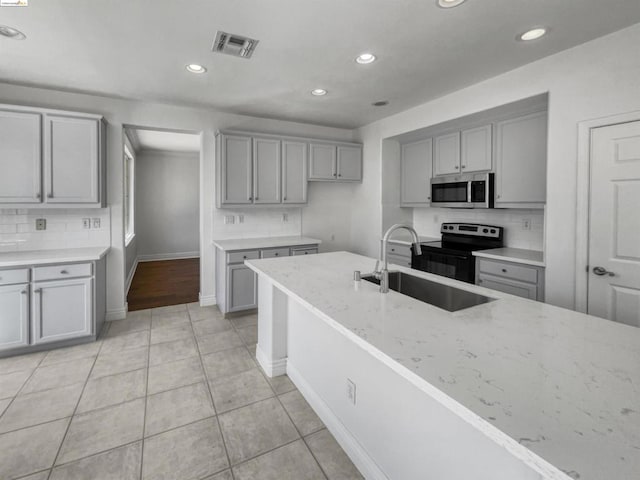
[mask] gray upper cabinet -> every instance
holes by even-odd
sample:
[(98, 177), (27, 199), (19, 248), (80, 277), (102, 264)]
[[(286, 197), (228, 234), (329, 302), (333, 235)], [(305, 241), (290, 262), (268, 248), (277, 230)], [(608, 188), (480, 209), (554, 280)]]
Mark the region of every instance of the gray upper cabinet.
[(496, 125), (496, 206), (504, 208), (541, 208), (546, 201), (546, 168), (547, 146), (547, 112), (543, 111), (499, 122)]
[(100, 194), (100, 175), (99, 142), (100, 120), (93, 118), (70, 117), (55, 115), (45, 115), (45, 175), (46, 181), (47, 203), (65, 204), (82, 203), (98, 203)]
[(293, 204), (307, 203), (307, 180), (308, 176), (307, 167), (307, 144), (303, 142), (288, 141), (284, 140), (282, 143), (282, 203)]
[(253, 203), (252, 174), (252, 138), (248, 136), (225, 135), (221, 137), (221, 168), (220, 177), (222, 180), (221, 184), (222, 204), (249, 204)]
[(362, 181), (362, 148), (359, 146), (337, 146), (337, 174), (338, 180), (347, 181)]
[(461, 171), (465, 173), (469, 172), (488, 171), (492, 169), (492, 124), (461, 131), (461, 154), (460, 165)]
[(8, 111), (0, 111), (0, 172), (0, 203), (41, 203), (41, 155), (42, 135), (41, 128), (42, 122), (40, 113)]
[(105, 182), (105, 123), (101, 116), (27, 107), (0, 105), (0, 168), (3, 173), (0, 179), (0, 204), (10, 204), (14, 206), (63, 207), (106, 207)]
[(274, 204), (281, 203), (281, 144), (280, 140), (257, 138), (253, 138), (253, 202), (256, 204)]
[(431, 138), (426, 140), (402, 145), (401, 150), (401, 183), (400, 202), (402, 206), (430, 206), (430, 184), (432, 169), (433, 150), (432, 147), (433, 143)]
[(337, 153), (335, 145), (321, 144), (317, 144), (311, 143), (309, 146), (309, 153), (310, 157), (309, 162), (309, 180), (335, 180), (337, 177)]
[(434, 142), (434, 175), (440, 175), (455, 174), (460, 172), (460, 131), (435, 137)]

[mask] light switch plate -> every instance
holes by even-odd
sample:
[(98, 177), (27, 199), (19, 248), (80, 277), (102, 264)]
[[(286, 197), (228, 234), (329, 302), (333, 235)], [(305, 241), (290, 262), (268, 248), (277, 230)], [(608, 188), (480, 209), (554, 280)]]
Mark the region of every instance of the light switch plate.
[(89, 218), (83, 218), (82, 221), (83, 229), (90, 229), (91, 227), (91, 219)]
[(92, 221), (92, 227), (95, 228), (100, 228), (101, 226), (101, 219), (99, 218), (93, 218)]
[(235, 219), (234, 215), (225, 215), (224, 218), (224, 223), (227, 224), (233, 224), (235, 223)]
[(36, 219), (35, 224), (36, 230), (46, 230), (46, 219)]
[(237, 216), (237, 223), (239, 224), (243, 224), (244, 222), (244, 215), (241, 214)]

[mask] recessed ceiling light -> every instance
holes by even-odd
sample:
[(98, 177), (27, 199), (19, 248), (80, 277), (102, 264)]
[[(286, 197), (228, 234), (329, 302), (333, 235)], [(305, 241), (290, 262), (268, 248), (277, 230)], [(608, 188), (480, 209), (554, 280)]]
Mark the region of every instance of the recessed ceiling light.
[(205, 73), (207, 70), (204, 66), (197, 64), (190, 64), (185, 67), (189, 72), (199, 74)]
[(376, 56), (370, 53), (364, 53), (356, 57), (355, 61), (360, 64), (368, 64), (373, 62), (376, 60)]
[(311, 91), (311, 94), (315, 96), (323, 96), (327, 94), (327, 90), (319, 88)]
[(545, 35), (547, 32), (546, 28), (541, 27), (537, 27), (527, 31), (523, 33), (518, 36), (519, 40), (526, 41), (530, 41), (538, 39)]
[(437, 5), (442, 8), (450, 8), (458, 6), (465, 2), (467, 0), (437, 0)]
[(377, 101), (373, 103), (371, 104), (376, 107), (380, 107), (388, 105), (389, 102), (385, 100), (381, 100), (383, 101)]
[(6, 26), (4, 25), (0, 25), (0, 35), (11, 39), (18, 40), (22, 40), (26, 39), (26, 35), (20, 31), (12, 27)]

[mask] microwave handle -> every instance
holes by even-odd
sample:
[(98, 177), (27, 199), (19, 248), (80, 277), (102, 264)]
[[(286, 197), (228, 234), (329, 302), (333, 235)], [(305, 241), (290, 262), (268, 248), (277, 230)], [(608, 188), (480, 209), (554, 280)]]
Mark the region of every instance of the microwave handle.
[(471, 203), (472, 201), (472, 181), (468, 181), (467, 186), (467, 202)]

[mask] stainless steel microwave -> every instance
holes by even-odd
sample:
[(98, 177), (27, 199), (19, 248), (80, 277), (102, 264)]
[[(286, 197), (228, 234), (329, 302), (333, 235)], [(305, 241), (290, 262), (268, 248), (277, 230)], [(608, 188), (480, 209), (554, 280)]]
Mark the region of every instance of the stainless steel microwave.
[(494, 208), (494, 173), (480, 173), (478, 174), (464, 174), (436, 177), (432, 178), (431, 183), (431, 206), (436, 207), (463, 208)]

